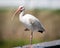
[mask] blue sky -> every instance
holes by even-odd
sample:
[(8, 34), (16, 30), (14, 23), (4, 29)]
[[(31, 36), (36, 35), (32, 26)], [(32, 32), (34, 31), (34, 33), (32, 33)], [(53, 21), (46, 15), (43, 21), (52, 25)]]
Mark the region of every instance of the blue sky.
[(60, 0), (0, 0), (0, 7), (5, 6), (18, 6), (23, 5), (30, 8), (36, 7), (45, 8), (60, 8)]

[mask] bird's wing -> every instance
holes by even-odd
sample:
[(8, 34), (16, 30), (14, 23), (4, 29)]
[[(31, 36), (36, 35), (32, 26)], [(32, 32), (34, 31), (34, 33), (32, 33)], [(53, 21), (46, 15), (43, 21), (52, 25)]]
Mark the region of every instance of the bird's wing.
[(30, 19), (29, 18), (30, 24), (35, 28), (33, 29), (44, 30), (44, 28), (42, 24), (40, 24), (42, 23), (38, 21), (40, 20), (36, 20)]
[(35, 21), (33, 19), (29, 19), (30, 24), (32, 24), (33, 25)]

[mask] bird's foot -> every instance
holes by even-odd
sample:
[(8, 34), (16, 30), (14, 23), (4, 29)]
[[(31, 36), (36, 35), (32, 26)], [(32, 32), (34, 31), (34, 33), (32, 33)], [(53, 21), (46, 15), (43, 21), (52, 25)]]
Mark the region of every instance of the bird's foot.
[(25, 28), (24, 31), (29, 31), (29, 29), (27, 28)]
[(32, 48), (32, 45), (30, 45), (25, 48)]

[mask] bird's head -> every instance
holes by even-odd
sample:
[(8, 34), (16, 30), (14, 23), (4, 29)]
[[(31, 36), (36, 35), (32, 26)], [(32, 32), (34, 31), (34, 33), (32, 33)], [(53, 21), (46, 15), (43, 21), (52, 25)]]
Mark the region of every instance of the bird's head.
[(19, 6), (18, 10), (21, 12), (24, 11), (25, 7), (24, 9), (24, 6)]
[(16, 14), (19, 12), (21, 12), (25, 10), (24, 6), (19, 6), (15, 13)]
[(16, 14), (25, 10), (24, 6), (19, 6), (18, 8), (13, 15), (11, 19), (13, 22), (14, 17)]

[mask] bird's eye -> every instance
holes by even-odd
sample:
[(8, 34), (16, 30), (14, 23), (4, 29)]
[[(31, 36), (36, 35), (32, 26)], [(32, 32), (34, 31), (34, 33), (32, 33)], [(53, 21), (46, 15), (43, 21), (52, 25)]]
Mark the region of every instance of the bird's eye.
[(22, 9), (24, 7), (19, 8)]

